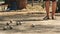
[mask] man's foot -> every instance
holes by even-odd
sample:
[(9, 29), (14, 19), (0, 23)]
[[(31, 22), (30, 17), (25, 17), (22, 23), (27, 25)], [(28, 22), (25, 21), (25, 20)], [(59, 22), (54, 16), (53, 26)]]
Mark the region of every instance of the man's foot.
[(50, 18), (46, 16), (46, 17), (43, 18), (43, 20), (49, 20)]
[(51, 18), (54, 20), (57, 18), (54, 16)]

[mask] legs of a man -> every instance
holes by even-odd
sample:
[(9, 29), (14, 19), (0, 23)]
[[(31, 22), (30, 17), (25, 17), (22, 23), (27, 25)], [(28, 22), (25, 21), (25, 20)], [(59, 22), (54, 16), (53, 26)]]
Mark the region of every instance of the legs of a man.
[(46, 2), (45, 3), (46, 9), (46, 13), (47, 13), (46, 17), (42, 18), (45, 20), (50, 19), (49, 16), (49, 8), (50, 0), (45, 0)]
[(46, 0), (45, 5), (46, 5), (46, 9), (47, 17), (49, 17), (49, 8), (50, 0)]
[(53, 0), (52, 3), (52, 19), (54, 19), (56, 9), (57, 5), (57, 4), (56, 0)]

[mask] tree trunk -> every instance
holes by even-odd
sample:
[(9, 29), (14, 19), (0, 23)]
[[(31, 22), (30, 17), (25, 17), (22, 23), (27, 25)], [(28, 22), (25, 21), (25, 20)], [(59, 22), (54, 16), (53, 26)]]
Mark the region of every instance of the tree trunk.
[(27, 0), (17, 0), (17, 8), (20, 9), (26, 8), (27, 2)]
[(32, 0), (32, 7), (34, 3), (34, 0)]

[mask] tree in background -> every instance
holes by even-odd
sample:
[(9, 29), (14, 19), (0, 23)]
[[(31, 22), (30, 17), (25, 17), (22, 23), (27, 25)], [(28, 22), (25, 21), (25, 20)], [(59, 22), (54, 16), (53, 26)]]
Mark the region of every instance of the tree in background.
[(5, 0), (0, 0), (0, 1), (4, 1)]
[(57, 4), (58, 8), (58, 11), (60, 11), (60, 0), (58, 0)]

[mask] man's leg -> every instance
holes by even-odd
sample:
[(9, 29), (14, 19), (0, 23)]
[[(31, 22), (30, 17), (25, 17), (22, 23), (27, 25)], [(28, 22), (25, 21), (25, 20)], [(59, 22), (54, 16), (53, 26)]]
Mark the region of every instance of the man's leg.
[(50, 0), (45, 0), (46, 2), (45, 1), (46, 11), (47, 15), (46, 16), (44, 19), (49, 19), (49, 8)]
[(57, 6), (57, 4), (56, 0), (52, 0), (52, 19), (56, 18), (54, 17), (55, 15), (56, 10)]

